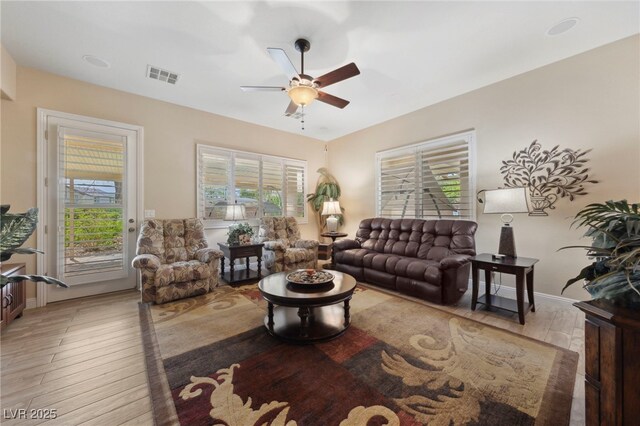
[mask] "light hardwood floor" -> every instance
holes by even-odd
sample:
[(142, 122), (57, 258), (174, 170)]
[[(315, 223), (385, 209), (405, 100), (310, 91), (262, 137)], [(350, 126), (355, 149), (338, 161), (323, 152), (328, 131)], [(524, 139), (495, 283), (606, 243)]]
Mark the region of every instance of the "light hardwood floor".
[[(0, 351), (0, 405), (2, 410), (1, 425), (28, 424), (147, 425), (153, 424), (138, 315), (138, 292), (127, 291), (51, 304), (44, 308), (29, 310), (2, 333)], [(450, 312), (579, 352), (580, 358), (574, 392), (571, 425), (584, 425), (584, 358), (583, 349), (584, 315), (577, 309), (566, 303), (537, 299), (537, 312), (527, 314), (525, 326), (519, 325), (516, 314), (481, 311), (470, 311), (469, 291), (458, 305), (449, 307), (435, 306)], [(32, 410), (56, 410), (57, 419), (10, 419), (19, 409), (25, 409), (28, 418)]]

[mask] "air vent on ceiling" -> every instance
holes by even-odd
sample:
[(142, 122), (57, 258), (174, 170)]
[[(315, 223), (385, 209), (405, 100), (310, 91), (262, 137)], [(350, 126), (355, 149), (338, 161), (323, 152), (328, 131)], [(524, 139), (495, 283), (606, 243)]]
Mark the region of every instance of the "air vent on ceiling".
[(178, 78), (178, 74), (170, 71), (159, 68), (154, 66), (148, 65), (147, 76), (152, 79), (154, 79), (176, 85)]

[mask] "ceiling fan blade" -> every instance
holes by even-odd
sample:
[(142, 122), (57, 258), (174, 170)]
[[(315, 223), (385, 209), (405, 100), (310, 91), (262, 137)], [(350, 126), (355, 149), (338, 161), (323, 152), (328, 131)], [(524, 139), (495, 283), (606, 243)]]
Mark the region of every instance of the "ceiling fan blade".
[(273, 60), (278, 64), (288, 77), (291, 81), (294, 77), (300, 79), (299, 75), (297, 71), (284, 50), (279, 48), (267, 48), (267, 50)]
[(346, 100), (326, 93), (318, 91), (318, 96), (317, 100), (328, 104), (342, 109), (346, 107), (350, 102)]
[(332, 71), (322, 76), (315, 79), (315, 81), (320, 87), (324, 88), (330, 85), (344, 80), (355, 76), (360, 74), (360, 71), (354, 63), (351, 63)]
[(298, 105), (296, 105), (292, 100), (285, 111), (285, 116), (290, 116), (296, 113), (297, 109), (298, 109)]
[(283, 87), (269, 86), (241, 86), (240, 89), (246, 92), (255, 91), (282, 91), (287, 90)]

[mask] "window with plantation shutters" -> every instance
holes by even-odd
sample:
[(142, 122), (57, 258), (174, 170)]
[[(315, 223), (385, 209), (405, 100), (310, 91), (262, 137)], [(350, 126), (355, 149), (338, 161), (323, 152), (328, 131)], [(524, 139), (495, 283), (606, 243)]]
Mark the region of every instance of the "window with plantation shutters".
[(236, 203), (245, 205), (246, 220), (255, 225), (262, 216), (294, 216), (301, 222), (306, 222), (306, 162), (287, 158), (263, 155), (202, 145), (198, 145), (197, 153), (198, 171), (197, 175), (198, 195), (198, 216), (204, 219), (206, 227), (226, 227), (230, 224), (224, 221), (226, 205)]
[(416, 218), (471, 219), (475, 217), (473, 166), (474, 131), (455, 135), (396, 149), (380, 152), (376, 154), (377, 172), (377, 216), (393, 218)]

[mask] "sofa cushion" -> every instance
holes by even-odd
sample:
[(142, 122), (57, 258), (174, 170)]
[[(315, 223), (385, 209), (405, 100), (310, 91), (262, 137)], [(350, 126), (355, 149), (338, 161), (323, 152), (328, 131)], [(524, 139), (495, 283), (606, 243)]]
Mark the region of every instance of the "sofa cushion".
[(168, 264), (163, 264), (157, 269), (155, 279), (155, 285), (158, 287), (162, 287), (177, 283), (181, 283), (196, 280), (202, 280), (211, 277), (211, 271), (207, 264), (194, 260), (189, 261), (181, 261)]
[(456, 220), (429, 220), (424, 221), (420, 246), (418, 250), (417, 257), (430, 260), (439, 261), (450, 255), (455, 254), (475, 255), (475, 243), (474, 236), (477, 226), (475, 222)]
[(142, 255), (147, 254), (156, 256), (163, 264), (165, 261), (164, 236), (164, 220), (146, 220), (143, 224), (141, 228), (137, 243), (136, 255)]
[(289, 241), (290, 237), (289, 233), (289, 229), (292, 225), (288, 223), (286, 217), (262, 217), (259, 232), (260, 241), (269, 241), (278, 240), (282, 241), (285, 246), (288, 247), (290, 243)]
[(363, 260), (365, 256), (370, 253), (377, 253), (373, 251), (365, 249), (349, 249), (335, 253), (334, 262), (341, 263), (353, 266), (362, 267), (363, 265)]
[(438, 262), (411, 258), (405, 258), (402, 262), (397, 265), (396, 272), (398, 276), (406, 277), (418, 281), (427, 282), (431, 284), (439, 286), (441, 282), (441, 272)]
[(200, 219), (184, 219), (185, 239), (185, 247), (188, 260), (189, 259), (194, 259), (198, 250), (208, 247), (208, 245), (204, 233), (204, 227)]
[(285, 265), (289, 265), (298, 263), (302, 262), (313, 261), (315, 258), (315, 254), (313, 250), (302, 248), (289, 248), (285, 250), (284, 257), (284, 261)]
[(185, 247), (185, 226), (183, 220), (176, 219), (174, 220), (164, 220), (164, 236), (165, 258), (166, 263), (170, 263), (188, 260), (187, 251)]

